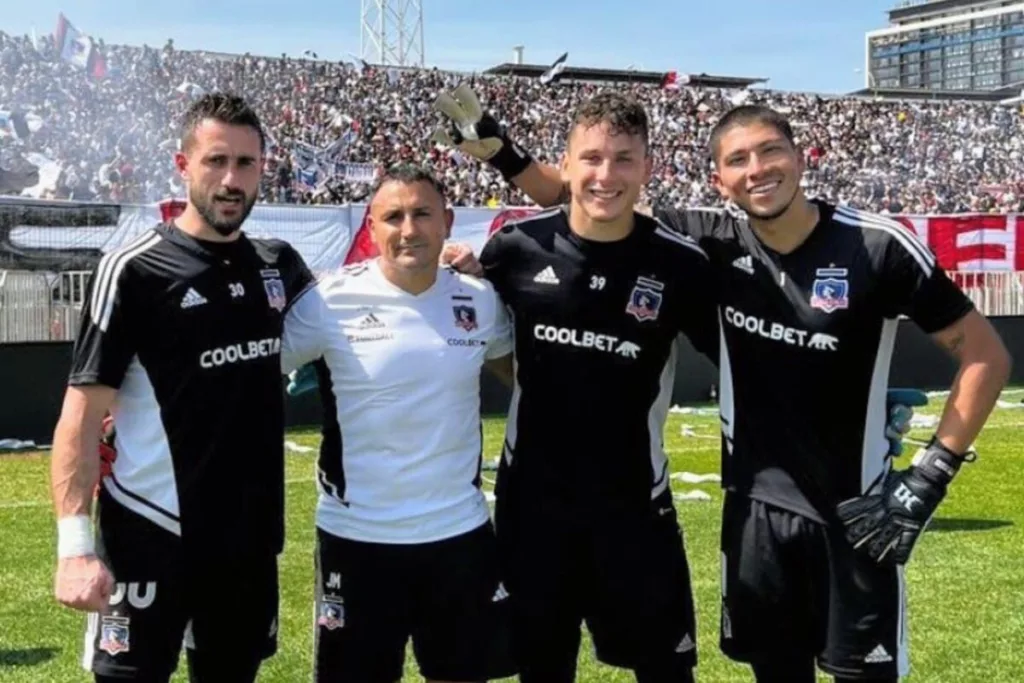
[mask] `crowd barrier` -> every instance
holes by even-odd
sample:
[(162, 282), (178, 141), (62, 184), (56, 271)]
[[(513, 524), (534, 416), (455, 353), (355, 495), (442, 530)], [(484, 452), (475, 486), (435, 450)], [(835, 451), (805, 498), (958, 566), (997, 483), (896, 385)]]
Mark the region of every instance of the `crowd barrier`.
[[(159, 221), (172, 219), (184, 208), (179, 199), (144, 205), (87, 203), (0, 196), (0, 343), (71, 340), (76, 333), (83, 293), (91, 273), (102, 254), (122, 246)], [(933, 251), (938, 261), (986, 316), (1024, 315), (1024, 217), (1013, 214), (966, 214), (959, 215), (875, 217), (871, 221), (912, 232)], [(366, 206), (362, 204), (319, 206), (256, 204), (245, 226), (251, 236), (283, 238), (295, 247), (314, 271), (323, 272), (377, 255), (366, 225)], [(532, 213), (536, 208), (484, 208), (456, 207), (451, 240), (465, 242), (479, 252), (488, 236), (507, 221)]]

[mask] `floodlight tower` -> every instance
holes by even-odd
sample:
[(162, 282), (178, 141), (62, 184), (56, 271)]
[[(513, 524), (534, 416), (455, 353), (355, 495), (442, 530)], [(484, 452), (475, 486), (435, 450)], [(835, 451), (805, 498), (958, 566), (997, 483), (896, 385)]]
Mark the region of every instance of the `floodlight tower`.
[(361, 0), (361, 48), (360, 57), (367, 62), (395, 66), (424, 66), (423, 13), (421, 0)]

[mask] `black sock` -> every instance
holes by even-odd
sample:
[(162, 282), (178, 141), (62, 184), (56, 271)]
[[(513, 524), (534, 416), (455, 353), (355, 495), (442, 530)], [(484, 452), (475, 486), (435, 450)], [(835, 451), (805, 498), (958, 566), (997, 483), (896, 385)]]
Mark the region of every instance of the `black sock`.
[(886, 678), (853, 678), (836, 676), (834, 679), (835, 683), (898, 683), (898, 677)]

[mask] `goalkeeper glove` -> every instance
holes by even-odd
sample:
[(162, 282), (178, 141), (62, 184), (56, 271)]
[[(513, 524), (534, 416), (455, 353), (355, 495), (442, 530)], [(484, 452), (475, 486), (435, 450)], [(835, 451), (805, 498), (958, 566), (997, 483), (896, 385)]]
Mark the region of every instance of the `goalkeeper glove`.
[(900, 456), (903, 451), (903, 438), (909, 432), (914, 412), (912, 408), (927, 405), (928, 397), (924, 392), (914, 389), (890, 389), (887, 393), (886, 408), (888, 419), (885, 434), (890, 446), (888, 456)]
[(287, 386), (286, 391), (289, 396), (297, 396), (311, 390), (317, 386), (318, 382), (315, 369), (312, 364), (308, 364), (288, 374), (289, 383)]
[(847, 500), (838, 505), (837, 512), (847, 540), (857, 549), (882, 566), (902, 565), (907, 562), (918, 539), (946, 494), (948, 487), (964, 462), (973, 462), (978, 455), (971, 450), (962, 457), (950, 451), (934, 437), (928, 446), (918, 451), (909, 468), (901, 471), (891, 470), (884, 479), (880, 492)]
[[(111, 476), (113, 464), (117, 457), (117, 453), (114, 443), (116, 434), (112, 416), (107, 415), (104, 419), (101, 425), (100, 441), (98, 445), (98, 450), (100, 458), (100, 481), (106, 477)], [(94, 491), (94, 496), (98, 495), (100, 484), (98, 481)]]
[(452, 93), (440, 92), (434, 102), (434, 108), (445, 116), (449, 125), (433, 133), (432, 139), (442, 144), (455, 147), (465, 154), (488, 163), (502, 174), (506, 181), (510, 181), (528, 167), (533, 160), (528, 153), (509, 139), (505, 131), (491, 114), (484, 112), (477, 96), (468, 84), (462, 82)]

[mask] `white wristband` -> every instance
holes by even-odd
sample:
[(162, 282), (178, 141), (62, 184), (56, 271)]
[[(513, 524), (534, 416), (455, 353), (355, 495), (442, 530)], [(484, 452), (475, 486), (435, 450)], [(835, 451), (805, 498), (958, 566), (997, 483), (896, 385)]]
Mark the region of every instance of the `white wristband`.
[(79, 515), (60, 518), (57, 523), (58, 539), (57, 556), (61, 559), (95, 554), (95, 545), (92, 530), (91, 519), (85, 515)]

